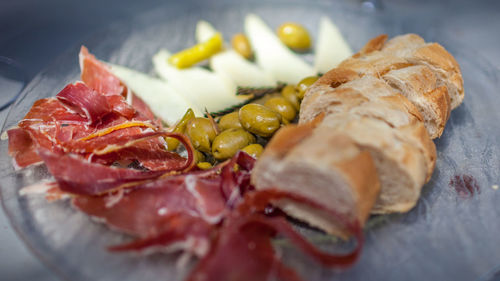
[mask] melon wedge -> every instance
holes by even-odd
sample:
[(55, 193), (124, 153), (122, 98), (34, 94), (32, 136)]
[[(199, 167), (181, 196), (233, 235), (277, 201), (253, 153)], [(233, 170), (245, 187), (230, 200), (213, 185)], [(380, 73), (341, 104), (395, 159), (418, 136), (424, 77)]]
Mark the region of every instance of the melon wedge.
[(317, 72), (324, 73), (335, 67), (344, 60), (353, 55), (352, 50), (344, 38), (336, 25), (327, 17), (323, 17), (320, 19), (318, 39), (315, 50), (315, 54), (314, 67)]
[[(176, 90), (163, 80), (152, 77), (141, 72), (136, 71), (129, 68), (117, 65), (110, 65), (112, 73), (118, 77), (122, 82), (148, 105), (154, 114), (160, 118), (169, 125), (173, 124), (181, 118), (188, 108), (192, 108), (194, 106), (179, 94)], [(201, 116), (201, 111), (196, 112), (194, 113)]]
[(202, 20), (201, 20), (197, 22), (195, 33), (195, 38), (198, 43), (204, 42), (205, 41), (209, 39), (217, 33), (217, 31), (209, 22)]
[(299, 56), (286, 47), (273, 32), (264, 22), (261, 18), (253, 14), (248, 14), (245, 19), (244, 26), (245, 32), (250, 42), (255, 55), (257, 65), (264, 70), (269, 72), (277, 81), (289, 84), (296, 84), (305, 77), (318, 74), (315, 70)]
[(153, 63), (155, 71), (161, 78), (165, 80), (184, 98), (194, 105), (194, 110), (200, 112), (204, 112), (205, 108), (210, 112), (217, 112), (241, 103), (248, 98), (245, 96), (236, 96), (236, 84), (226, 77), (201, 67), (192, 67), (184, 69), (179, 69), (169, 64), (168, 59), (171, 54), (166, 50), (162, 50), (153, 56)]
[(237, 85), (243, 87), (275, 87), (277, 83), (273, 76), (259, 68), (258, 66), (250, 62), (234, 50), (228, 50), (219, 54), (218, 54), (211, 58), (210, 63), (210, 67), (216, 72), (226, 75)]
[[(277, 83), (271, 74), (263, 70), (253, 63), (249, 61), (232, 49), (227, 49), (215, 55), (210, 58), (210, 67), (214, 72), (227, 77), (234, 82), (237, 86), (246, 87), (274, 87)], [(196, 38), (198, 42), (202, 42), (208, 38), (211, 38), (217, 31), (211, 24), (205, 21), (198, 21), (196, 28)]]

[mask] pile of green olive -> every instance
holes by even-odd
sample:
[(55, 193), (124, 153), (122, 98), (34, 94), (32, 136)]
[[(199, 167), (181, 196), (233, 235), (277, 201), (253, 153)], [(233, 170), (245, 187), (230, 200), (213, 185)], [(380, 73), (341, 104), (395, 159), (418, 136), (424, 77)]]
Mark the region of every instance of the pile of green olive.
[[(315, 82), (319, 77), (305, 77), (297, 86), (288, 85), (283, 88), (280, 93), (266, 98), (259, 102), (247, 104), (235, 111), (222, 116), (217, 122), (210, 118), (196, 117), (190, 108), (175, 126), (172, 132), (183, 133), (187, 135), (195, 149), (195, 160), (199, 168), (207, 169), (216, 163), (233, 157), (239, 150), (243, 150), (257, 159), (263, 151), (263, 146), (267, 141), (281, 126), (295, 121), (300, 107), (300, 103), (307, 88)], [(166, 138), (169, 151), (177, 149), (179, 142), (171, 138)]]

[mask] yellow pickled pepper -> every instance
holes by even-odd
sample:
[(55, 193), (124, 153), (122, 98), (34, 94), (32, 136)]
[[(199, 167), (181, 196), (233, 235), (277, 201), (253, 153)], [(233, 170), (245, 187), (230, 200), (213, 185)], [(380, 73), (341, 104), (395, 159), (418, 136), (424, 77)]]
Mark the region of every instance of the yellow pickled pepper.
[(181, 51), (173, 55), (168, 59), (169, 63), (175, 66), (180, 69), (189, 67), (206, 59), (207, 59), (221, 50), (223, 46), (223, 38), (221, 33), (218, 32), (206, 41), (195, 45), (187, 49)]

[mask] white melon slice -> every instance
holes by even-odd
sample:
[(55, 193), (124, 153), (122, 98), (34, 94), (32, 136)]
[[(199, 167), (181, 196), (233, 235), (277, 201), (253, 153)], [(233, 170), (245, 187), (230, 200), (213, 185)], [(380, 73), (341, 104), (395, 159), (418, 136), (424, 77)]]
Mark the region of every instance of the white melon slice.
[(196, 41), (199, 43), (207, 41), (209, 39), (217, 33), (217, 30), (208, 22), (203, 20), (199, 20), (196, 26), (195, 35)]
[[(166, 82), (160, 79), (155, 78), (140, 72), (118, 65), (111, 65), (111, 72), (115, 75), (131, 90), (147, 104), (155, 115), (159, 117), (168, 124), (171, 125), (178, 121), (181, 118), (188, 108), (193, 108), (192, 104), (184, 98), (173, 88)], [(201, 111), (195, 112), (194, 114), (201, 115)]]
[[(271, 74), (263, 70), (253, 63), (249, 61), (235, 51), (230, 49), (227, 49), (215, 55), (210, 58), (210, 67), (214, 72), (227, 77), (234, 82), (237, 86), (246, 87), (273, 87), (277, 85), (276, 81)], [(196, 28), (196, 38), (199, 43), (211, 38), (217, 31), (211, 24), (205, 21), (198, 21)]]
[(276, 80), (282, 82), (290, 84), (295, 84), (305, 77), (318, 74), (315, 70), (299, 56), (286, 47), (273, 32), (264, 22), (261, 18), (253, 14), (246, 15), (244, 26), (245, 32), (249, 39), (251, 45), (254, 51), (257, 64), (263, 69), (271, 73)]
[(162, 50), (153, 56), (154, 69), (161, 78), (164, 79), (187, 100), (192, 103), (196, 110), (204, 112), (205, 108), (210, 112), (216, 112), (241, 103), (248, 97), (236, 95), (236, 86), (231, 80), (224, 76), (200, 67), (192, 67), (183, 69), (179, 69), (167, 62), (171, 54), (166, 50)]
[(243, 87), (274, 87), (278, 84), (271, 74), (261, 69), (256, 65), (246, 59), (234, 50), (227, 50), (211, 58), (210, 62), (210, 66), (215, 72), (223, 74), (227, 76), (237, 85)]
[(327, 17), (323, 17), (320, 19), (318, 40), (316, 45), (315, 52), (314, 68), (318, 73), (325, 73), (335, 67), (344, 60), (353, 55), (352, 50), (344, 38), (336, 25)]

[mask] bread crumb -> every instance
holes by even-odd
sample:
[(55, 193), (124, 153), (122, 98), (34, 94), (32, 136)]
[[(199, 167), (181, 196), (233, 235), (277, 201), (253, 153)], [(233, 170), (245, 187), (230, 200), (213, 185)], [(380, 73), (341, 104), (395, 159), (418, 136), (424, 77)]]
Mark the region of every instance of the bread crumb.
[(500, 187), (497, 185), (492, 185), (491, 187), (492, 189), (496, 190)]

